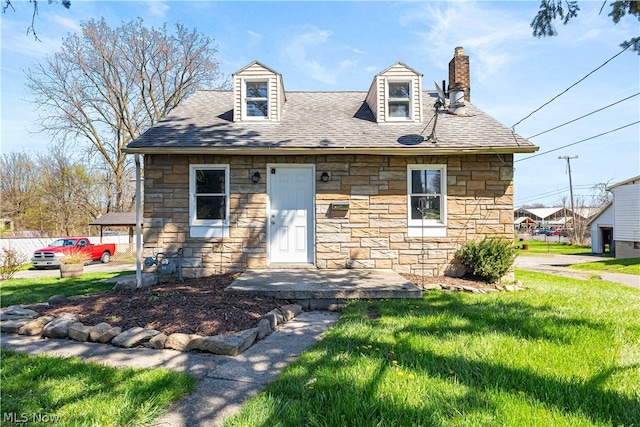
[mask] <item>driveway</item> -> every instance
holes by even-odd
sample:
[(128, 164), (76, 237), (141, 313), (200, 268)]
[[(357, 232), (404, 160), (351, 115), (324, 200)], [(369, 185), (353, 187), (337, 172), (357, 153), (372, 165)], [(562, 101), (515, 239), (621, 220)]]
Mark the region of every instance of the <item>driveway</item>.
[(589, 272), (581, 270), (576, 270), (569, 268), (571, 265), (589, 262), (611, 260), (611, 257), (604, 257), (593, 255), (573, 255), (551, 254), (550, 255), (530, 256), (518, 256), (515, 261), (515, 268), (554, 274), (581, 279), (587, 279), (595, 275), (599, 276), (603, 280), (613, 282), (640, 289), (640, 276), (627, 274), (613, 273), (599, 271)]
[[(98, 261), (94, 261), (84, 267), (84, 273), (107, 272), (114, 272), (126, 270), (135, 272), (136, 268), (136, 263), (119, 261), (114, 261), (104, 264)], [(14, 274), (13, 278), (24, 278), (47, 277), (59, 277), (60, 273), (58, 268), (52, 268), (54, 269), (35, 270), (35, 269), (20, 271)]]

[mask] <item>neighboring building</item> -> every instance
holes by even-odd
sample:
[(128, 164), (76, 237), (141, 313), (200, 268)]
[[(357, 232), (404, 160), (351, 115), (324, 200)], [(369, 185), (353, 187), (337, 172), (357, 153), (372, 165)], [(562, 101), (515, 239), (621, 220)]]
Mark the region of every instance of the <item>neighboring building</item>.
[(522, 233), (533, 232), (537, 227), (537, 222), (529, 217), (519, 217), (514, 220), (514, 229)]
[(285, 91), (282, 75), (256, 61), (234, 73), (232, 91), (199, 91), (127, 147), (126, 152), (144, 154), (144, 255), (183, 248), (185, 277), (210, 275), (221, 270), (305, 266), (320, 268), (380, 268), (412, 273), (460, 275), (463, 271), (454, 260), (454, 254), (465, 242), (493, 235), (513, 239), (513, 153), (534, 153), (536, 147), (469, 103), (469, 58), (458, 47), (449, 66), (450, 106), (443, 109), (437, 90), (422, 90), (422, 75), (399, 61), (374, 77), (369, 91), (323, 92)]
[(609, 202), (603, 207), (601, 211), (590, 220), (587, 224), (590, 228), (591, 243), (592, 253), (599, 254), (610, 253), (614, 254), (613, 237), (614, 220), (613, 207), (613, 202)]
[[(570, 227), (573, 220), (573, 214), (571, 209), (563, 207), (552, 207), (550, 208), (520, 208), (514, 209), (514, 224), (518, 224), (522, 222), (524, 218), (528, 218), (534, 221), (538, 227), (547, 227), (553, 229)], [(600, 209), (593, 207), (579, 207), (575, 209), (576, 219), (588, 220), (598, 213)]]
[(607, 190), (613, 194), (613, 202), (604, 208), (602, 212), (590, 223), (591, 227), (592, 249), (593, 253), (603, 253), (607, 240), (612, 234), (613, 248), (616, 258), (633, 258), (640, 257), (640, 175), (611, 186)]

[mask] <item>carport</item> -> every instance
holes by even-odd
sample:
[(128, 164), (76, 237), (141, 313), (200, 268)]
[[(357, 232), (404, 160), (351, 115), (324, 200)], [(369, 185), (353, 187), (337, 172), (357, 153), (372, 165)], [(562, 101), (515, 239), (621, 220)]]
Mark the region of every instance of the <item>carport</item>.
[(97, 218), (88, 225), (100, 226), (100, 243), (103, 243), (103, 228), (109, 226), (128, 227), (129, 245), (130, 250), (133, 250), (133, 237), (136, 224), (136, 212), (111, 212)]

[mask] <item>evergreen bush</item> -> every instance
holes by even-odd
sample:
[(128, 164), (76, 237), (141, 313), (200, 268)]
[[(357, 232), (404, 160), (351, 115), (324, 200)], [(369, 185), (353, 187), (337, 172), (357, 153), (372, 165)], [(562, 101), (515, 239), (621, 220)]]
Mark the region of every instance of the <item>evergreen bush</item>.
[(468, 242), (460, 249), (456, 252), (456, 256), (468, 270), (472, 274), (488, 283), (495, 283), (509, 271), (513, 266), (516, 254), (516, 250), (511, 241), (503, 238), (486, 238), (480, 242)]

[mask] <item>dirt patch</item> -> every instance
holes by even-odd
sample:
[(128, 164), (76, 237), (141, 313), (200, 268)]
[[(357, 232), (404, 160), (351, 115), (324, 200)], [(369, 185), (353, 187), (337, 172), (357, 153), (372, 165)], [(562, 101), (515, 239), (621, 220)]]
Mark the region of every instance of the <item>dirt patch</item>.
[(38, 307), (34, 309), (44, 315), (50, 315), (58, 317), (65, 313), (75, 313), (80, 321), (86, 325), (94, 325), (105, 322), (125, 330), (137, 326), (157, 330), (168, 335), (176, 332), (209, 336), (237, 332), (254, 327), (263, 315), (276, 308), (288, 304), (288, 301), (273, 298), (234, 294), (223, 290), (234, 280), (238, 273), (230, 273), (199, 279), (187, 279), (183, 282), (174, 281), (132, 291), (113, 290), (96, 293), (72, 299), (66, 304), (48, 308)]

